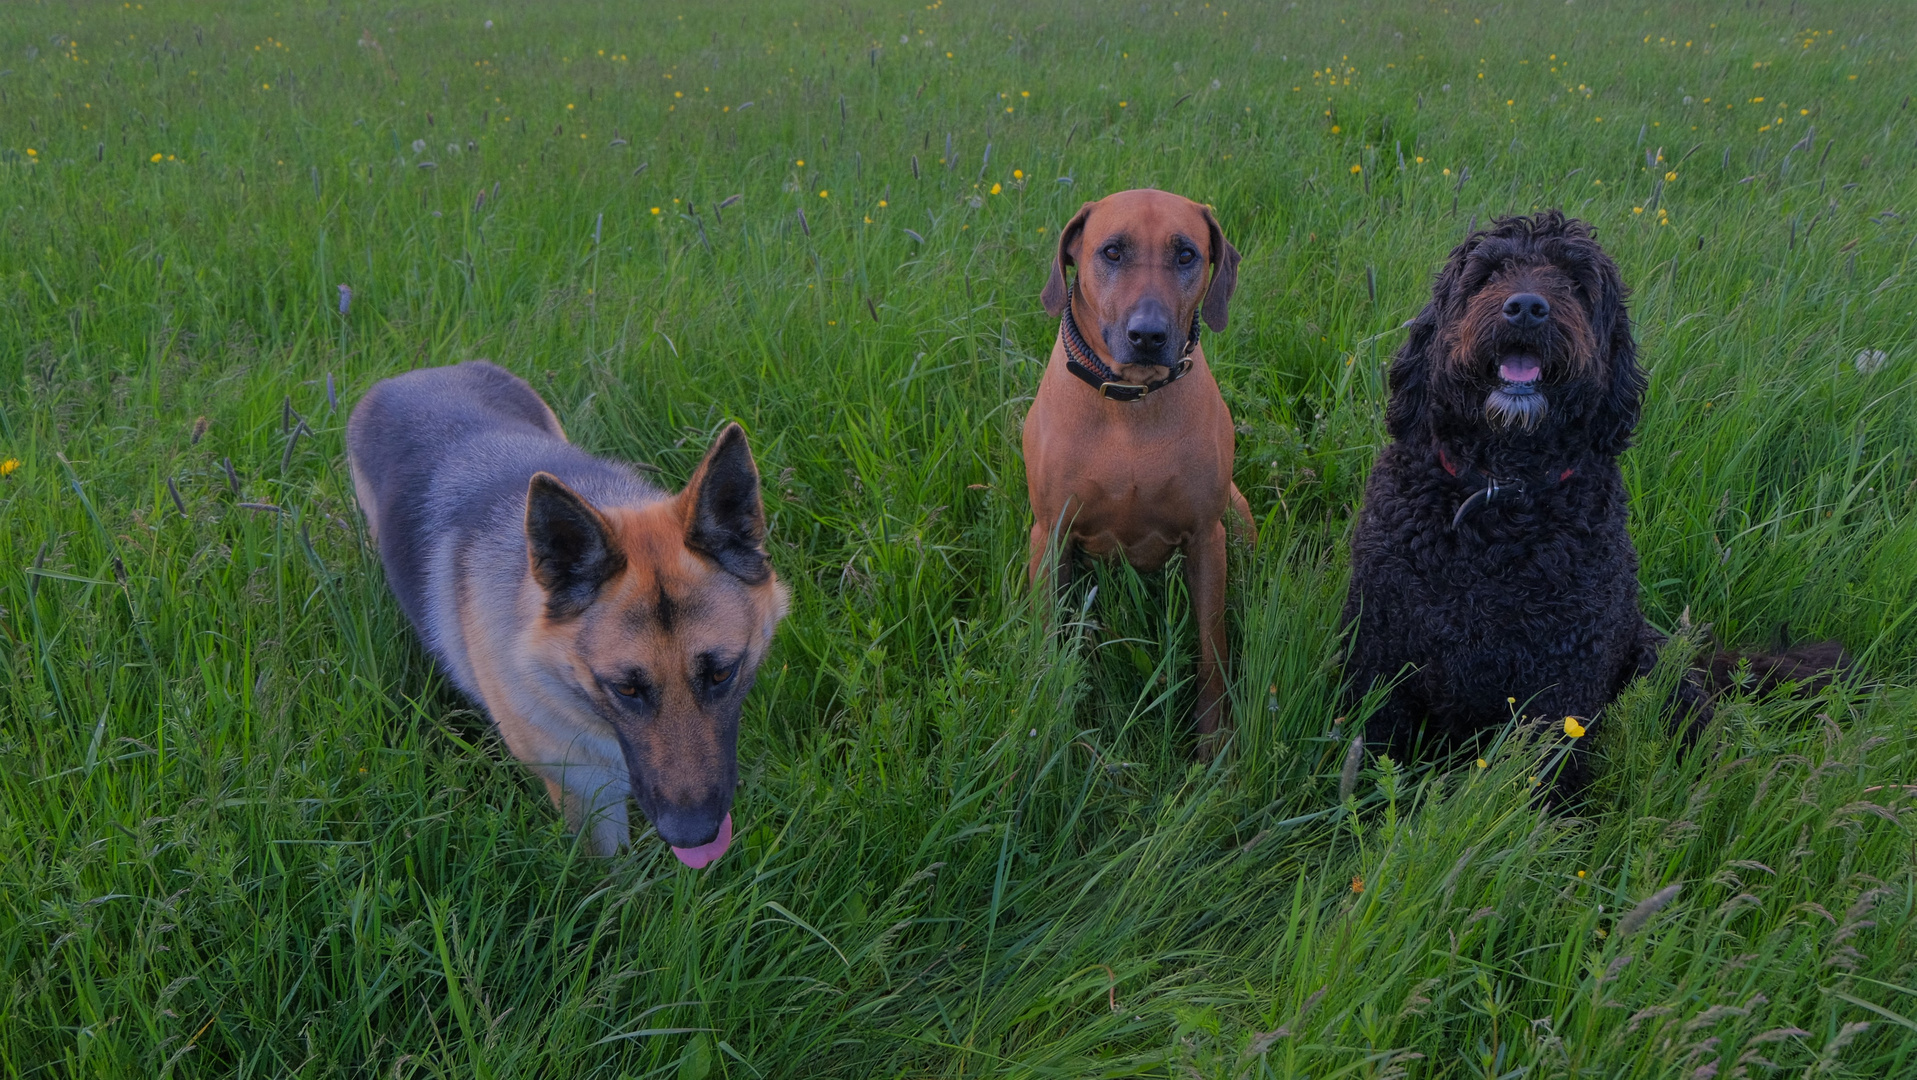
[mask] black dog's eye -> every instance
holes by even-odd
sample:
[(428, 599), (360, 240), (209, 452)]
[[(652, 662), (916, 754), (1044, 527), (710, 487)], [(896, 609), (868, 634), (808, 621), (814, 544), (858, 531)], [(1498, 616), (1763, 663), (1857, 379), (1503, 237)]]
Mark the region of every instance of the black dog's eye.
[(1101, 253), (1108, 261), (1117, 262), (1120, 260), (1121, 254), (1120, 248), (1115, 244), (1109, 244), (1102, 249)]
[(1188, 248), (1181, 250), (1178, 254), (1177, 259), (1179, 266), (1187, 266), (1191, 264), (1197, 256), (1194, 250)]

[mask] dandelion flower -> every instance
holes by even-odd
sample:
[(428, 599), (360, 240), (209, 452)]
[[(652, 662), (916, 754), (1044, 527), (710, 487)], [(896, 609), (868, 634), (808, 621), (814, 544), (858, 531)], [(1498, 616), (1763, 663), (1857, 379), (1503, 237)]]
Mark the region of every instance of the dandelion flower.
[(1573, 716), (1566, 716), (1563, 721), (1563, 728), (1566, 735), (1571, 738), (1576, 739), (1584, 736), (1587, 729)]
[(150, 158), (150, 162), (157, 163), (163, 160), (164, 156), (162, 153), (154, 153)]
[(1586, 871), (1581, 869), (1576, 872), (1576, 876), (1581, 879), (1586, 878)]
[(829, 197), (829, 190), (820, 190), (818, 193), (818, 197), (825, 199)]
[(1021, 96), (1027, 98), (1031, 96), (1029, 91), (1021, 91)]
[(661, 208), (659, 207), (655, 206), (650, 208), (650, 213), (655, 216), (661, 214)]
[(868, 215), (863, 218), (864, 224), (873, 224), (873, 219)]
[(1633, 214), (1641, 214), (1643, 211), (1643, 207), (1639, 206), (1635, 206), (1633, 209)]
[(1353, 164), (1350, 168), (1350, 174), (1357, 175), (1362, 172), (1362, 166), (1359, 164)]
[(1024, 178), (1023, 170), (1015, 169), (1013, 173), (1014, 180), (1020, 180)]
[(999, 183), (994, 183), (990, 190), (990, 194), (997, 195), (1001, 193), (1002, 188)]
[(1337, 134), (1341, 133), (1341, 126), (1334, 124), (1331, 128), (1331, 134)]
[(1121, 100), (1118, 105), (1122, 108), (1128, 107), (1128, 101)]
[(37, 156), (37, 151), (32, 148), (27, 148), (25, 152), (29, 157), (33, 157)]
[(794, 163), (798, 167), (804, 167), (806, 163), (803, 159), (799, 159)]
[(1670, 171), (1666, 173), (1664, 178), (1666, 182), (1674, 182), (1678, 176), (1674, 171)]
[(1418, 157), (1415, 157), (1414, 162), (1416, 164), (1423, 164), (1425, 160), (1422, 156)]
[(16, 459), (12, 458), (8, 458), (4, 460), (0, 460), (0, 477), (8, 477), (19, 468), (20, 462)]

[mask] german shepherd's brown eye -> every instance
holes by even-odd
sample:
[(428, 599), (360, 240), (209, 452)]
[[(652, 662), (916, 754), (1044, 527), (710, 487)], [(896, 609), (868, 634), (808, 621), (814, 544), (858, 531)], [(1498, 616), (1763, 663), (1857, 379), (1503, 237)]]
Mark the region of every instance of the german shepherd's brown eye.
[(638, 697), (641, 688), (634, 682), (624, 682), (613, 685), (614, 692), (623, 697), (630, 698)]
[(1121, 255), (1121, 251), (1118, 245), (1114, 244), (1108, 244), (1102, 249), (1101, 253), (1108, 261), (1115, 262), (1119, 262)]
[(737, 670), (737, 663), (722, 668), (716, 667), (710, 670), (708, 677), (711, 685), (715, 687), (723, 686), (730, 682)]

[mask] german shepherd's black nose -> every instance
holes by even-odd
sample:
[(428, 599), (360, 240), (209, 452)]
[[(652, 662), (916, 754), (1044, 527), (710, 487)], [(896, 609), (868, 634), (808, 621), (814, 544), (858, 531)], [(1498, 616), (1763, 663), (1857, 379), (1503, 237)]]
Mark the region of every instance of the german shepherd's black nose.
[(680, 806), (663, 801), (651, 809), (649, 815), (660, 837), (668, 844), (676, 848), (695, 848), (712, 842), (718, 834), (729, 807), (729, 799), (713, 798), (693, 806)]
[(1503, 315), (1509, 324), (1520, 329), (1531, 329), (1543, 324), (1550, 314), (1550, 306), (1547, 300), (1538, 294), (1530, 293), (1518, 293), (1508, 298), (1503, 307)]

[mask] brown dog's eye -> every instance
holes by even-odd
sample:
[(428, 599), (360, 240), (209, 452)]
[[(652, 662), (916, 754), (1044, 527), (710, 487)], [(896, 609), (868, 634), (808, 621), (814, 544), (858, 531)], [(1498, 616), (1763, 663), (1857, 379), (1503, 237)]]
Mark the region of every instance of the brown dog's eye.
[(723, 668), (714, 668), (709, 675), (709, 681), (714, 687), (726, 685), (733, 677), (736, 671), (736, 664)]
[(614, 684), (613, 690), (622, 697), (631, 698), (638, 696), (640, 687), (633, 682)]
[(1190, 249), (1183, 249), (1178, 254), (1177, 259), (1179, 266), (1188, 266), (1196, 259), (1196, 252)]
[(1117, 262), (1120, 260), (1121, 254), (1119, 247), (1115, 244), (1111, 244), (1102, 249), (1101, 253), (1108, 261)]

